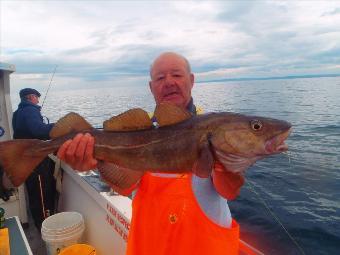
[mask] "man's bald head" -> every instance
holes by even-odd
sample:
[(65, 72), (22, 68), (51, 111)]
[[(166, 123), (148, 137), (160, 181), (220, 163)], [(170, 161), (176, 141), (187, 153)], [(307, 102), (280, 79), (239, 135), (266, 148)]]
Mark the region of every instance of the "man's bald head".
[(161, 54), (153, 61), (153, 62), (150, 67), (150, 76), (152, 79), (152, 74), (153, 68), (158, 62), (164, 60), (162, 59), (166, 59), (175, 58), (180, 59), (184, 62), (188, 72), (191, 73), (191, 67), (189, 61), (183, 56), (177, 53), (173, 52), (165, 52)]

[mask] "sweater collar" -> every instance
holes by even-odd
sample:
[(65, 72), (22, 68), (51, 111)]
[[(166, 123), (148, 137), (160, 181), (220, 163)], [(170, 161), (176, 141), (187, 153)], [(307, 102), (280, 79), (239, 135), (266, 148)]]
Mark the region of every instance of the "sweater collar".
[(41, 106), (40, 106), (36, 104), (34, 104), (27, 100), (23, 99), (22, 99), (18, 106), (18, 108), (22, 108), (28, 106), (32, 106), (38, 108), (40, 110), (41, 110)]
[(196, 107), (193, 102), (193, 98), (191, 96), (191, 99), (189, 103), (188, 104), (186, 109), (194, 115), (196, 115)]

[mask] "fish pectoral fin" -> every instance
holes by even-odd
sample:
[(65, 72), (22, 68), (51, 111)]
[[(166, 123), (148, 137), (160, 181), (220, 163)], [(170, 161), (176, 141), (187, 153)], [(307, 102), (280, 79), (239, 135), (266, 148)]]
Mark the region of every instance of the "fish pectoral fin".
[(113, 188), (112, 189), (122, 195), (126, 196), (130, 194), (138, 184), (144, 173), (143, 171), (139, 171), (133, 170), (119, 166), (116, 164), (107, 162), (99, 161), (97, 166), (102, 179), (109, 185)]
[(205, 178), (210, 177), (214, 162), (214, 158), (212, 153), (210, 147), (208, 139), (205, 140), (205, 141), (201, 143), (199, 151), (199, 155), (198, 159), (195, 163), (193, 169), (193, 173), (202, 178)]
[(244, 177), (242, 174), (238, 173), (234, 173), (227, 170), (225, 170), (223, 166), (217, 163), (216, 163), (213, 170), (212, 175), (213, 181), (215, 188), (220, 195), (225, 198), (229, 200), (232, 200), (236, 198), (239, 194), (240, 190), (243, 185), (245, 181)]
[(184, 109), (173, 104), (167, 103), (162, 103), (157, 105), (154, 113), (154, 117), (156, 118), (159, 125), (160, 126), (165, 126), (175, 124), (183, 121), (188, 119), (192, 117), (192, 114), (188, 111)]
[(63, 136), (72, 132), (77, 132), (85, 130), (93, 129), (93, 128), (83, 117), (76, 113), (72, 112), (66, 115), (57, 121), (53, 127), (49, 134), (51, 138), (52, 139)]
[(148, 129), (152, 127), (152, 123), (150, 118), (147, 112), (142, 109), (138, 108), (134, 108), (136, 109), (131, 109), (123, 113), (113, 117), (108, 120), (104, 121), (103, 126), (104, 130), (107, 131), (128, 131), (137, 130)]

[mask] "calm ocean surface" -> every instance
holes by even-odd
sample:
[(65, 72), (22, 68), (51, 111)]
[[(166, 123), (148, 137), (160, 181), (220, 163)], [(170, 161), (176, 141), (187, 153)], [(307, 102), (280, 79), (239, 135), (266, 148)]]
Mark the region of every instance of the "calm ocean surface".
[[(233, 82), (196, 84), (193, 91), (193, 96), (196, 104), (203, 107), (207, 111), (227, 111), (278, 118), (292, 122), (293, 132), (287, 142), (290, 148), (290, 153), (277, 155), (258, 162), (247, 171), (246, 182), (237, 200), (228, 202), (233, 215), (241, 225), (241, 236), (267, 254), (340, 254), (340, 77), (336, 78), (322, 78)], [(52, 87), (46, 100), (43, 112), (53, 122), (70, 111), (75, 111), (86, 117), (89, 122), (99, 127), (104, 120), (133, 107), (141, 107), (151, 112), (154, 107), (153, 99), (146, 85), (137, 87), (124, 87), (67, 91), (56, 91), (56, 87)], [(15, 98), (12, 107), (16, 108), (17, 102)], [(284, 229), (288, 230), (289, 236)]]

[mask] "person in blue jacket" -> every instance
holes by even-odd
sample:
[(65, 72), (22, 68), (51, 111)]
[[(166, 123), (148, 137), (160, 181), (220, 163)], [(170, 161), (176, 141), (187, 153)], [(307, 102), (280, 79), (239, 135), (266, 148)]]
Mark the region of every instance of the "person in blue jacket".
[[(54, 162), (47, 157), (43, 162), (38, 165), (34, 171), (25, 182), (29, 200), (29, 207), (35, 225), (40, 233), (41, 226), (44, 219), (55, 212), (55, 206), (57, 193), (56, 190), (56, 183), (53, 176), (54, 170)], [(53, 123), (49, 124), (44, 123), (43, 117), (41, 114), (41, 106), (38, 105), (41, 94), (37, 90), (30, 88), (24, 88), (19, 93), (21, 101), (18, 106), (18, 109), (13, 113), (12, 124), (14, 133), (13, 136), (14, 139), (36, 139), (47, 140), (50, 138), (49, 133), (53, 126)]]

